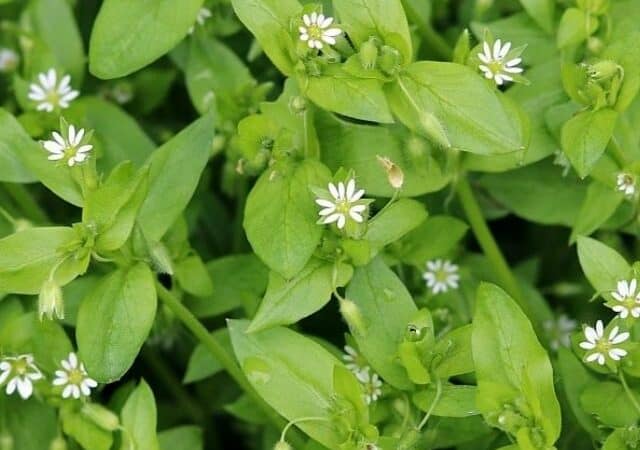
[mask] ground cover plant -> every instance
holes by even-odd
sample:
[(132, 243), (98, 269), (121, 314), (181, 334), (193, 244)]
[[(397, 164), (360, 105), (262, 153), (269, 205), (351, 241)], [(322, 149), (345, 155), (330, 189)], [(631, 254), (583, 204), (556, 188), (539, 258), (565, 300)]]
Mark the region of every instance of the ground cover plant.
[(637, 243), (640, 161), (640, 0), (0, 0), (0, 450), (405, 450), (450, 449), (465, 450), (640, 449), (640, 249)]

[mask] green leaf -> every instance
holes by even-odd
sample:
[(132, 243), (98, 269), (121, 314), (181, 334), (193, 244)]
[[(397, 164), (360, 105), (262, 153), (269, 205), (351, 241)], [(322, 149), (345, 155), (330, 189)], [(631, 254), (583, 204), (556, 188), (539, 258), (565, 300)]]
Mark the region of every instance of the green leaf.
[(554, 24), (555, 2), (552, 0), (520, 0), (525, 10), (534, 21), (545, 31), (549, 34), (553, 33), (555, 22)]
[(324, 165), (312, 160), (306, 160), (290, 169), (288, 173), (275, 172), (268, 170), (261, 176), (247, 198), (245, 211), (244, 226), (248, 239), (257, 255), (273, 270), (279, 273), (285, 278), (290, 278), (297, 274), (306, 264), (318, 245), (324, 228), (317, 224), (318, 212), (314, 196), (309, 188), (313, 186), (324, 187), (330, 179), (330, 173)]
[(175, 266), (175, 275), (182, 289), (191, 294), (197, 297), (210, 297), (214, 291), (213, 283), (205, 265), (198, 254), (193, 254), (179, 261)]
[[(183, 382), (188, 383), (199, 381), (214, 375), (223, 370), (223, 366), (219, 362), (204, 345), (198, 344), (190, 356)], [(222, 328), (211, 333), (212, 337), (229, 352), (233, 352), (229, 335), (227, 328)]]
[(61, 416), (62, 428), (65, 434), (73, 438), (83, 449), (90, 450), (110, 450), (113, 443), (113, 437), (112, 433), (103, 429), (97, 425), (91, 420), (78, 411), (67, 408), (61, 408)]
[(190, 27), (195, 23), (198, 11), (202, 6), (204, 0), (106, 0), (102, 5), (95, 21), (91, 35), (89, 57), (90, 71), (99, 78), (107, 79), (125, 76), (151, 63), (173, 48), (187, 33)]
[(531, 221), (544, 224), (560, 224), (571, 226), (575, 223), (580, 207), (586, 195), (586, 187), (573, 176), (569, 175), (563, 177), (561, 168), (552, 164), (550, 160), (541, 162), (505, 173), (483, 175), (478, 184), (488, 190), (492, 197), (502, 205), (517, 215)]
[[(370, 195), (385, 197), (391, 197), (394, 190), (389, 183), (384, 170), (375, 155), (386, 156), (403, 170), (405, 177), (401, 194), (408, 196), (415, 196), (441, 189), (449, 181), (449, 175), (444, 173), (439, 163), (434, 157), (427, 141), (410, 133), (403, 127), (390, 127), (356, 124), (342, 120), (334, 115), (318, 110), (315, 115), (316, 128), (320, 131), (322, 138), (320, 142), (323, 162), (334, 172), (342, 167), (354, 170), (358, 177), (358, 184)], [(373, 153), (372, 148), (381, 149)]]
[(40, 40), (38, 44), (42, 43), (52, 55), (54, 61), (47, 61), (47, 66), (38, 67), (39, 72), (43, 72), (53, 66), (63, 68), (71, 77), (71, 84), (77, 89), (83, 81), (85, 70), (85, 57), (81, 34), (75, 20), (74, 14), (68, 2), (64, 0), (35, 0), (29, 4), (28, 12), (34, 33)]
[(49, 448), (49, 444), (56, 436), (58, 432), (58, 421), (55, 409), (34, 397), (26, 401), (23, 400), (17, 396), (7, 396), (3, 394), (0, 398), (0, 406), (6, 411), (12, 412), (6, 415), (6, 427), (11, 434), (14, 440), (13, 445), (13, 449), (20, 450), (41, 450)]
[(207, 269), (213, 284), (213, 294), (206, 299), (188, 298), (186, 303), (190, 310), (199, 317), (209, 317), (219, 315), (243, 306), (249, 310), (253, 310), (258, 304), (266, 288), (268, 279), (268, 270), (260, 260), (253, 254), (230, 255), (207, 262)]
[(597, 380), (579, 359), (568, 349), (560, 347), (558, 351), (558, 366), (563, 386), (571, 411), (581, 426), (591, 434), (594, 438), (598, 439), (602, 434), (595, 419), (583, 409), (580, 403), (580, 395), (589, 385), (594, 384)]
[(247, 331), (254, 332), (278, 325), (288, 325), (296, 322), (320, 310), (331, 298), (333, 290), (332, 285), (335, 270), (336, 287), (343, 287), (349, 282), (353, 273), (353, 268), (347, 264), (336, 265), (314, 257), (294, 278), (287, 280), (275, 272), (270, 273), (267, 291), (261, 304)]
[[(553, 370), (547, 354), (539, 342), (531, 324), (514, 300), (498, 287), (487, 283), (482, 283), (477, 291), (475, 316), (473, 320), (472, 347), (478, 385), (477, 405), (487, 421), (494, 426), (499, 426), (496, 417), (503, 412), (506, 404), (511, 404), (517, 413), (537, 424), (547, 446), (552, 446), (560, 434), (561, 423), (560, 408), (554, 390)], [(513, 435), (517, 435), (518, 443), (529, 438), (527, 428), (522, 427), (509, 430)]]
[(396, 351), (399, 345), (403, 340), (407, 326), (410, 322), (417, 310), (412, 298), (404, 285), (392, 271), (387, 266), (379, 256), (366, 266), (356, 268), (353, 278), (346, 291), (346, 297), (354, 302), (358, 306), (364, 321), (365, 326), (364, 335), (352, 328), (355, 339), (362, 354), (374, 370), (381, 375), (383, 379), (393, 386), (399, 388), (408, 388), (412, 385), (409, 380), (406, 371), (397, 361)]
[(369, 221), (368, 227), (364, 239), (368, 240), (374, 246), (380, 249), (398, 240), (424, 222), (427, 217), (427, 212), (423, 204), (414, 200), (408, 199), (400, 199)]
[(106, 276), (96, 288), (84, 300), (80, 307), (77, 323), (76, 336), (81, 357), (90, 375), (100, 382), (111, 382), (118, 379), (130, 368), (148, 335), (155, 317), (157, 301), (154, 285), (154, 278), (148, 266), (142, 262), (128, 268), (119, 269)]
[(587, 237), (578, 237), (577, 242), (577, 247), (579, 262), (586, 277), (597, 292), (607, 294), (615, 290), (618, 281), (627, 277), (631, 271), (631, 267), (623, 257), (613, 249), (602, 243), (594, 239)]
[[(611, 427), (621, 427), (635, 424), (640, 417), (640, 413), (634, 408), (621, 384), (610, 381), (604, 381), (587, 385), (580, 396), (580, 402), (585, 411), (598, 417), (599, 421), (604, 424)], [(637, 391), (634, 396), (638, 397)]]
[(226, 46), (215, 39), (197, 34), (191, 40), (188, 61), (185, 74), (189, 94), (196, 109), (202, 114), (208, 111), (218, 98), (225, 95), (238, 95), (242, 89), (256, 84), (248, 69), (240, 58)]
[[(437, 403), (431, 413), (436, 416), (453, 417), (467, 417), (480, 414), (480, 411), (475, 407), (476, 386), (456, 385), (447, 384), (443, 386), (441, 395)], [(413, 395), (413, 401), (421, 410), (425, 412), (429, 411), (436, 397), (436, 388), (433, 384)]]
[(228, 325), (236, 357), (249, 381), (263, 399), (289, 421), (305, 417), (323, 418), (327, 421), (318, 420), (301, 422), (297, 426), (311, 437), (330, 449), (337, 449), (340, 443), (345, 440), (331, 424), (331, 408), (333, 404), (333, 378), (334, 366), (341, 363), (318, 343), (286, 328), (278, 327), (255, 333), (247, 333), (248, 321), (231, 320)]
[(203, 432), (199, 427), (193, 426), (182, 426), (163, 431), (158, 434), (159, 446), (159, 450), (203, 450)]
[[(434, 135), (426, 127), (426, 114), (440, 122), (444, 135), (452, 147), (464, 151), (482, 154), (508, 153), (523, 149), (527, 144), (523, 135), (519, 118), (506, 108), (496, 92), (476, 73), (468, 67), (453, 63), (424, 61), (412, 64), (404, 71), (387, 96), (394, 114), (411, 129), (432, 139)], [(441, 144), (442, 139), (434, 139)]]
[(594, 232), (610, 218), (614, 213), (623, 200), (623, 195), (612, 187), (593, 181), (587, 189), (587, 194), (575, 223), (571, 233), (570, 242), (574, 243), (579, 235), (588, 235)]
[(382, 82), (374, 79), (355, 78), (338, 68), (328, 68), (321, 76), (306, 78), (300, 81), (300, 85), (305, 86), (305, 92), (309, 99), (322, 108), (352, 118), (374, 122), (385, 123), (393, 123), (394, 121), (385, 96)]
[(122, 410), (121, 415), (122, 426), (128, 431), (122, 434), (123, 438), (121, 448), (121, 450), (128, 450), (132, 448), (150, 450), (160, 450), (157, 434), (156, 436), (156, 404), (152, 390), (144, 380), (141, 380), (139, 385), (129, 396)]
[[(630, 447), (626, 444), (630, 441), (627, 435), (626, 429), (615, 429), (607, 438), (603, 444), (602, 450), (626, 450)], [(635, 442), (634, 438), (631, 438), (631, 442)]]
[(83, 222), (95, 224), (98, 235), (96, 241), (96, 250), (101, 251), (113, 251), (122, 247), (129, 237), (133, 229), (137, 215), (147, 193), (148, 168), (135, 172), (133, 166), (130, 162), (125, 162), (115, 168), (104, 184), (97, 189), (88, 193), (83, 211)]
[(85, 272), (89, 262), (89, 256), (77, 258), (73, 251), (78, 248), (79, 242), (77, 233), (74, 229), (67, 227), (43, 227), (41, 228), (30, 228), (8, 236), (0, 240), (0, 285), (5, 292), (24, 294), (37, 294), (45, 281), (56, 267), (54, 280), (60, 285), (64, 285)]
[(214, 134), (213, 119), (211, 115), (206, 115), (194, 122), (165, 144), (156, 150), (150, 157), (148, 163), (150, 167), (149, 178), (149, 191), (141, 210), (138, 220), (144, 231), (146, 238), (153, 242), (161, 238), (180, 215), (190, 200), (198, 184), (200, 176), (208, 162), (211, 151), (211, 146)]
[(292, 20), (299, 20), (302, 8), (297, 0), (232, 0), (232, 5), (237, 16), (256, 38), (263, 50), (279, 70), (286, 75), (291, 75), (295, 61), (295, 46), (292, 34), (298, 30), (291, 30), (290, 24)]
[(396, 48), (404, 58), (404, 64), (408, 64), (413, 58), (412, 42), (406, 16), (400, 0), (334, 0), (333, 4), (341, 20), (341, 24), (349, 36), (358, 47), (372, 36), (380, 38), (385, 44)]
[[(563, 14), (558, 27), (557, 40), (558, 48), (564, 48), (569, 46), (578, 45), (588, 38), (591, 33), (595, 32), (598, 26), (598, 20), (594, 17), (590, 17), (590, 13), (577, 8), (567, 8)], [(587, 31), (587, 24), (591, 23), (591, 29)]]
[(563, 125), (561, 137), (562, 149), (579, 175), (584, 178), (590, 173), (602, 155), (613, 134), (618, 115), (616, 111), (609, 109), (602, 109), (595, 111), (588, 111), (580, 112)]
[(471, 341), (472, 333), (472, 325), (466, 325), (455, 329), (448, 333), (439, 340), (434, 347), (434, 354), (439, 355), (434, 371), (436, 375), (442, 379), (448, 379), (453, 376), (461, 375), (473, 372), (475, 370), (474, 366)]
[(413, 230), (400, 240), (399, 258), (406, 263), (421, 267), (428, 261), (437, 258), (445, 256), (452, 251), (466, 234), (468, 229), (468, 225), (460, 220), (451, 216), (446, 216), (442, 215), (429, 217)]
[[(7, 176), (7, 181), (20, 182), (26, 182), (35, 180), (28, 175), (30, 173), (58, 196), (77, 206), (82, 206), (83, 201), (79, 186), (74, 181), (66, 167), (57, 167), (51, 161), (47, 160), (47, 155), (45, 150), (31, 139), (14, 117), (4, 109), (0, 108), (0, 154), (6, 155), (1, 158), (10, 162), (6, 169), (16, 168), (16, 173), (13, 177)], [(0, 173), (4, 172), (5, 168), (3, 165), (0, 169)], [(8, 151), (13, 156), (6, 156)]]

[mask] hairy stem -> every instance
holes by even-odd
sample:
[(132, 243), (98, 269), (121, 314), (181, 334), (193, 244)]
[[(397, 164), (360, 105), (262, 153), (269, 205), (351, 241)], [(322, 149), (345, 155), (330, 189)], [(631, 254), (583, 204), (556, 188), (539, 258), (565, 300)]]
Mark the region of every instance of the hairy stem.
[[(503, 288), (516, 300), (524, 312), (530, 319), (534, 318), (529, 305), (525, 300), (516, 279), (498, 246), (486, 222), (481, 209), (474, 195), (468, 180), (465, 176), (461, 176), (457, 184), (457, 192), (458, 196), (473, 232), (479, 244), (490, 263)], [(537, 320), (532, 320), (533, 325), (537, 326)]]
[(425, 416), (417, 428), (418, 431), (421, 431), (422, 429), (427, 423), (435, 408), (440, 400), (442, 393), (442, 381), (438, 378), (436, 382), (436, 394), (433, 401), (430, 406)]
[[(272, 424), (280, 429), (288, 425), (255, 391), (236, 362), (235, 358), (226, 351), (211, 335), (204, 325), (169, 291), (159, 283), (156, 283), (156, 287), (159, 297), (164, 303), (175, 315), (195, 336), (202, 344), (216, 359), (224, 368), (226, 371), (259, 408), (263, 411)], [(304, 438), (292, 432), (290, 440), (295, 447), (300, 448), (304, 447), (305, 443)]]

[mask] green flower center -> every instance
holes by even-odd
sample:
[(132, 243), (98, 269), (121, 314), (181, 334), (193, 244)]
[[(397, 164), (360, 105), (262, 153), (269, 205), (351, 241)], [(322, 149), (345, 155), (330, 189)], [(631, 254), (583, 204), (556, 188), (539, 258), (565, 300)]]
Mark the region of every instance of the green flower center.
[(28, 368), (28, 364), (26, 360), (24, 359), (19, 359), (14, 362), (14, 363), (13, 367), (16, 372), (18, 375), (22, 375), (26, 374)]
[(68, 373), (69, 384), (80, 385), (84, 379), (84, 375), (80, 370), (76, 369), (71, 369)]
[(308, 27), (308, 32), (310, 39), (315, 40), (321, 40), (323, 34), (322, 30), (319, 26), (314, 24)]

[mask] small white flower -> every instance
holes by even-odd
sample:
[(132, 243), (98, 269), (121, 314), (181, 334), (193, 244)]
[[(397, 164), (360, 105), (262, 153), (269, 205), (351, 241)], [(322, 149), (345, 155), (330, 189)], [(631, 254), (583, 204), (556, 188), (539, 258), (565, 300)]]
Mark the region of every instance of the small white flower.
[(437, 259), (426, 263), (427, 270), (423, 273), (423, 278), (426, 282), (426, 286), (431, 289), (433, 294), (437, 294), (441, 292), (446, 292), (450, 289), (457, 289), (459, 280), (458, 266), (446, 260)]
[(348, 345), (344, 346), (345, 353), (342, 357), (346, 367), (356, 375), (360, 372), (366, 368), (362, 365), (363, 359), (355, 349)]
[(71, 351), (66, 360), (61, 361), (62, 370), (57, 370), (55, 373), (56, 377), (53, 382), (53, 386), (64, 386), (62, 393), (62, 398), (67, 398), (71, 397), (78, 399), (82, 396), (88, 397), (91, 393), (91, 389), (97, 387), (98, 383), (87, 375), (84, 365), (78, 359), (76, 354)]
[(628, 173), (619, 173), (617, 176), (617, 189), (628, 197), (633, 197), (636, 192), (636, 181), (634, 176)]
[(44, 378), (42, 374), (35, 364), (32, 354), (26, 354), (13, 357), (5, 357), (0, 362), (0, 386), (8, 380), (6, 387), (6, 395), (12, 395), (16, 390), (21, 398), (25, 400), (32, 396), (33, 390), (33, 382)]
[(329, 28), (334, 20), (332, 17), (326, 17), (313, 11), (311, 14), (304, 14), (302, 18), (305, 26), (299, 26), (300, 40), (306, 42), (309, 48), (323, 49), (323, 42), (330, 45), (334, 45), (336, 41), (335, 37), (341, 34), (342, 30), (338, 28)]
[(482, 63), (478, 67), (484, 74), (487, 79), (493, 79), (497, 85), (501, 85), (506, 81), (513, 81), (513, 77), (508, 74), (517, 74), (523, 72), (523, 69), (517, 66), (523, 61), (520, 57), (507, 60), (505, 59), (511, 47), (511, 42), (506, 42), (503, 47), (501, 40), (497, 39), (494, 44), (492, 49), (486, 41), (483, 44), (483, 51), (477, 55)]
[(85, 129), (76, 129), (73, 125), (69, 125), (67, 130), (61, 130), (61, 133), (56, 132), (52, 132), (53, 140), (43, 141), (43, 146), (50, 154), (47, 158), (52, 161), (65, 160), (69, 167), (74, 166), (75, 164), (84, 162), (88, 157), (93, 146), (82, 142), (85, 137)]
[(70, 84), (71, 79), (70, 75), (64, 75), (58, 84), (58, 75), (55, 69), (51, 68), (45, 73), (40, 73), (38, 76), (39, 83), (31, 83), (28, 98), (38, 103), (36, 110), (50, 112), (57, 108), (68, 108), (71, 101), (78, 97), (79, 93), (77, 90), (73, 90)]
[[(197, 25), (201, 26), (204, 25), (207, 20), (208, 19), (212, 17), (212, 13), (211, 10), (205, 7), (200, 8), (200, 9), (197, 14), (196, 21)], [(191, 26), (188, 32), (189, 34), (193, 33), (195, 29), (195, 25), (194, 25), (192, 26)]]
[(365, 400), (368, 405), (378, 400), (378, 399), (382, 394), (382, 382), (379, 377), (376, 373), (372, 373), (369, 367), (367, 367), (355, 374), (356, 376), (363, 386), (365, 391)]
[(611, 295), (617, 303), (612, 306), (608, 305), (613, 311), (618, 313), (618, 315), (621, 319), (625, 319), (630, 315), (634, 318), (640, 317), (640, 291), (636, 292), (637, 285), (637, 281), (635, 278), (630, 281), (622, 280), (617, 283), (617, 290), (611, 293)]
[(11, 72), (17, 68), (19, 60), (19, 56), (14, 50), (7, 48), (0, 48), (0, 73), (6, 73)]
[(366, 209), (366, 205), (362, 204), (356, 204), (363, 196), (365, 191), (362, 189), (356, 191), (355, 179), (350, 179), (347, 183), (339, 182), (337, 186), (330, 182), (328, 188), (333, 199), (329, 200), (321, 198), (316, 198), (316, 203), (323, 208), (319, 212), (322, 224), (328, 224), (336, 222), (339, 229), (343, 229), (345, 227), (347, 220), (351, 219), (357, 223), (361, 223), (365, 220), (362, 214)]
[(561, 346), (565, 347), (569, 347), (571, 342), (571, 333), (577, 328), (577, 321), (570, 319), (566, 314), (562, 314), (556, 319), (547, 320), (542, 324), (549, 337), (550, 347), (554, 350), (558, 350)]
[(626, 332), (619, 333), (619, 327), (615, 326), (610, 332), (607, 338), (604, 335), (604, 326), (602, 321), (598, 320), (594, 328), (587, 326), (584, 331), (586, 341), (581, 342), (578, 346), (588, 351), (584, 358), (588, 362), (596, 361), (600, 365), (604, 365), (607, 356), (613, 360), (617, 361), (627, 355), (627, 351), (623, 349), (614, 346), (620, 344), (629, 338), (630, 334)]

